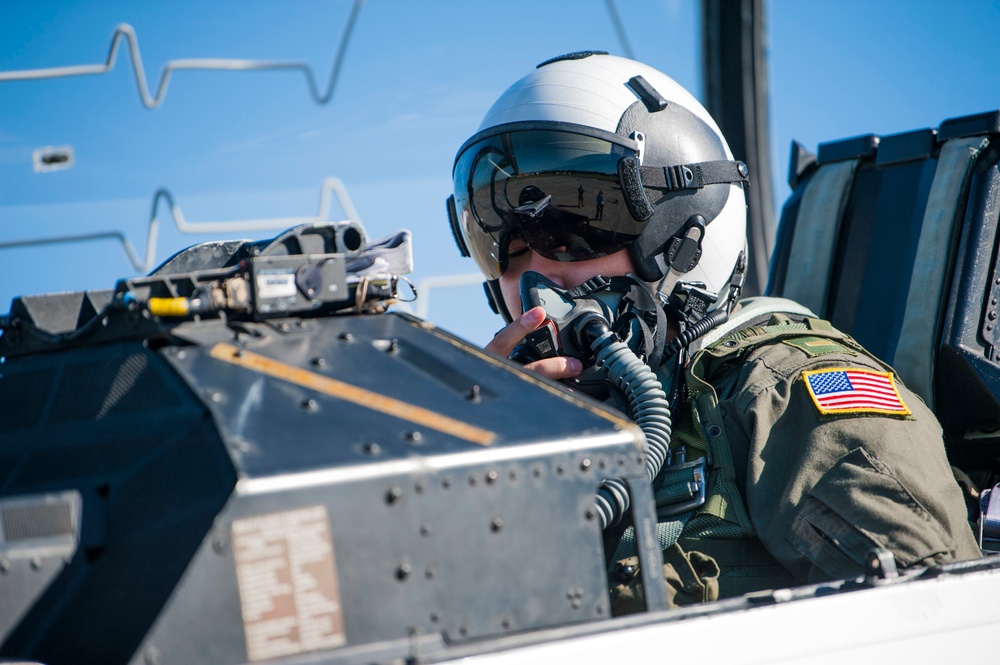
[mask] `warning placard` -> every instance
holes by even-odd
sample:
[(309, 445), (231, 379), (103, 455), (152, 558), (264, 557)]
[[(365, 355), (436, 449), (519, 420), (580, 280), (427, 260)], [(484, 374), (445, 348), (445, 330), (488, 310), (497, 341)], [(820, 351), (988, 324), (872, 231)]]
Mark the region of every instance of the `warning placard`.
[(256, 661), (340, 646), (346, 643), (335, 563), (334, 551), (325, 505), (304, 508), (234, 520), (232, 527), (232, 539), (248, 659)]

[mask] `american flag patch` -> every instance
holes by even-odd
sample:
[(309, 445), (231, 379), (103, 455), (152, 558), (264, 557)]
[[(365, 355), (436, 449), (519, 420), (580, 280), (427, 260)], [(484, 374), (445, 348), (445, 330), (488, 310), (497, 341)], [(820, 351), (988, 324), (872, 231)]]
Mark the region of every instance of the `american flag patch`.
[(911, 416), (911, 411), (903, 402), (895, 385), (893, 374), (862, 369), (844, 368), (831, 368), (827, 369), (803, 371), (802, 375), (811, 398), (821, 414), (877, 413), (904, 416)]

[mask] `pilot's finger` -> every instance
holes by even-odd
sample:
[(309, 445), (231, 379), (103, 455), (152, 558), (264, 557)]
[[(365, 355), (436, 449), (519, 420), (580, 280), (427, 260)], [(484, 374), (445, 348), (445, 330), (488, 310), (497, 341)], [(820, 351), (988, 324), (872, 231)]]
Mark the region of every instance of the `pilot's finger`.
[(485, 349), (490, 352), (503, 357), (508, 357), (518, 343), (529, 333), (537, 329), (545, 318), (545, 310), (539, 306), (527, 311), (499, 332), (490, 343), (486, 345)]
[(526, 364), (525, 368), (531, 370), (540, 375), (550, 379), (557, 380), (575, 377), (581, 373), (583, 366), (580, 360), (571, 357), (557, 356), (536, 361)]

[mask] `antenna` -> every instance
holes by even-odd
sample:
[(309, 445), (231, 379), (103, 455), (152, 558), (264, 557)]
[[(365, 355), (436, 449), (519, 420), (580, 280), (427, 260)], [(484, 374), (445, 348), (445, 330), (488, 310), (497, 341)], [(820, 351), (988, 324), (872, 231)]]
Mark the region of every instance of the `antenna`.
[(154, 265), (159, 224), (158, 213), (161, 200), (167, 205), (176, 227), (183, 233), (228, 233), (236, 231), (279, 229), (305, 224), (326, 222), (330, 212), (331, 193), (336, 194), (340, 206), (347, 218), (360, 224), (361, 220), (342, 181), (334, 177), (328, 177), (322, 182), (318, 215), (310, 217), (284, 217), (227, 221), (213, 221), (189, 222), (169, 191), (165, 188), (157, 191), (153, 198), (151, 214), (147, 230), (146, 253), (143, 259), (121, 231), (108, 231), (4, 242), (0, 242), (0, 250), (20, 247), (102, 240), (118, 240), (136, 272), (147, 273)]
[(320, 91), (313, 71), (309, 64), (301, 61), (276, 61), (241, 59), (204, 58), (196, 59), (177, 59), (168, 61), (162, 71), (155, 97), (151, 96), (147, 82), (136, 33), (133, 27), (126, 23), (119, 24), (113, 34), (109, 54), (104, 64), (77, 65), (26, 70), (0, 71), (0, 83), (6, 82), (97, 75), (103, 75), (113, 70), (122, 38), (127, 40), (137, 86), (141, 101), (147, 109), (155, 109), (163, 102), (172, 73), (181, 70), (220, 70), (233, 71), (294, 70), (301, 71), (305, 76), (313, 101), (320, 105), (326, 104), (332, 97), (343, 61), (348, 42), (364, 0), (355, 0), (342, 36), (330, 78), (324, 91)]

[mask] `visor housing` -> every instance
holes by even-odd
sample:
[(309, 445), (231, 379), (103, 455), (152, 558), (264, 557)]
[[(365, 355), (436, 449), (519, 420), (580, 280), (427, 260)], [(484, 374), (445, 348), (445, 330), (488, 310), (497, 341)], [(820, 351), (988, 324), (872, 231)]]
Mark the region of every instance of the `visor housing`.
[(636, 157), (638, 153), (634, 142), (609, 133), (571, 126), (557, 129), (496, 128), (467, 142), (457, 157), (454, 170), (457, 222), (471, 254), (488, 279), (497, 279), (507, 267), (508, 248), (512, 240), (520, 239), (541, 256), (554, 261), (576, 261), (600, 258), (628, 247), (645, 229), (647, 222), (634, 220), (627, 207), (619, 176), (619, 161), (624, 157)]

